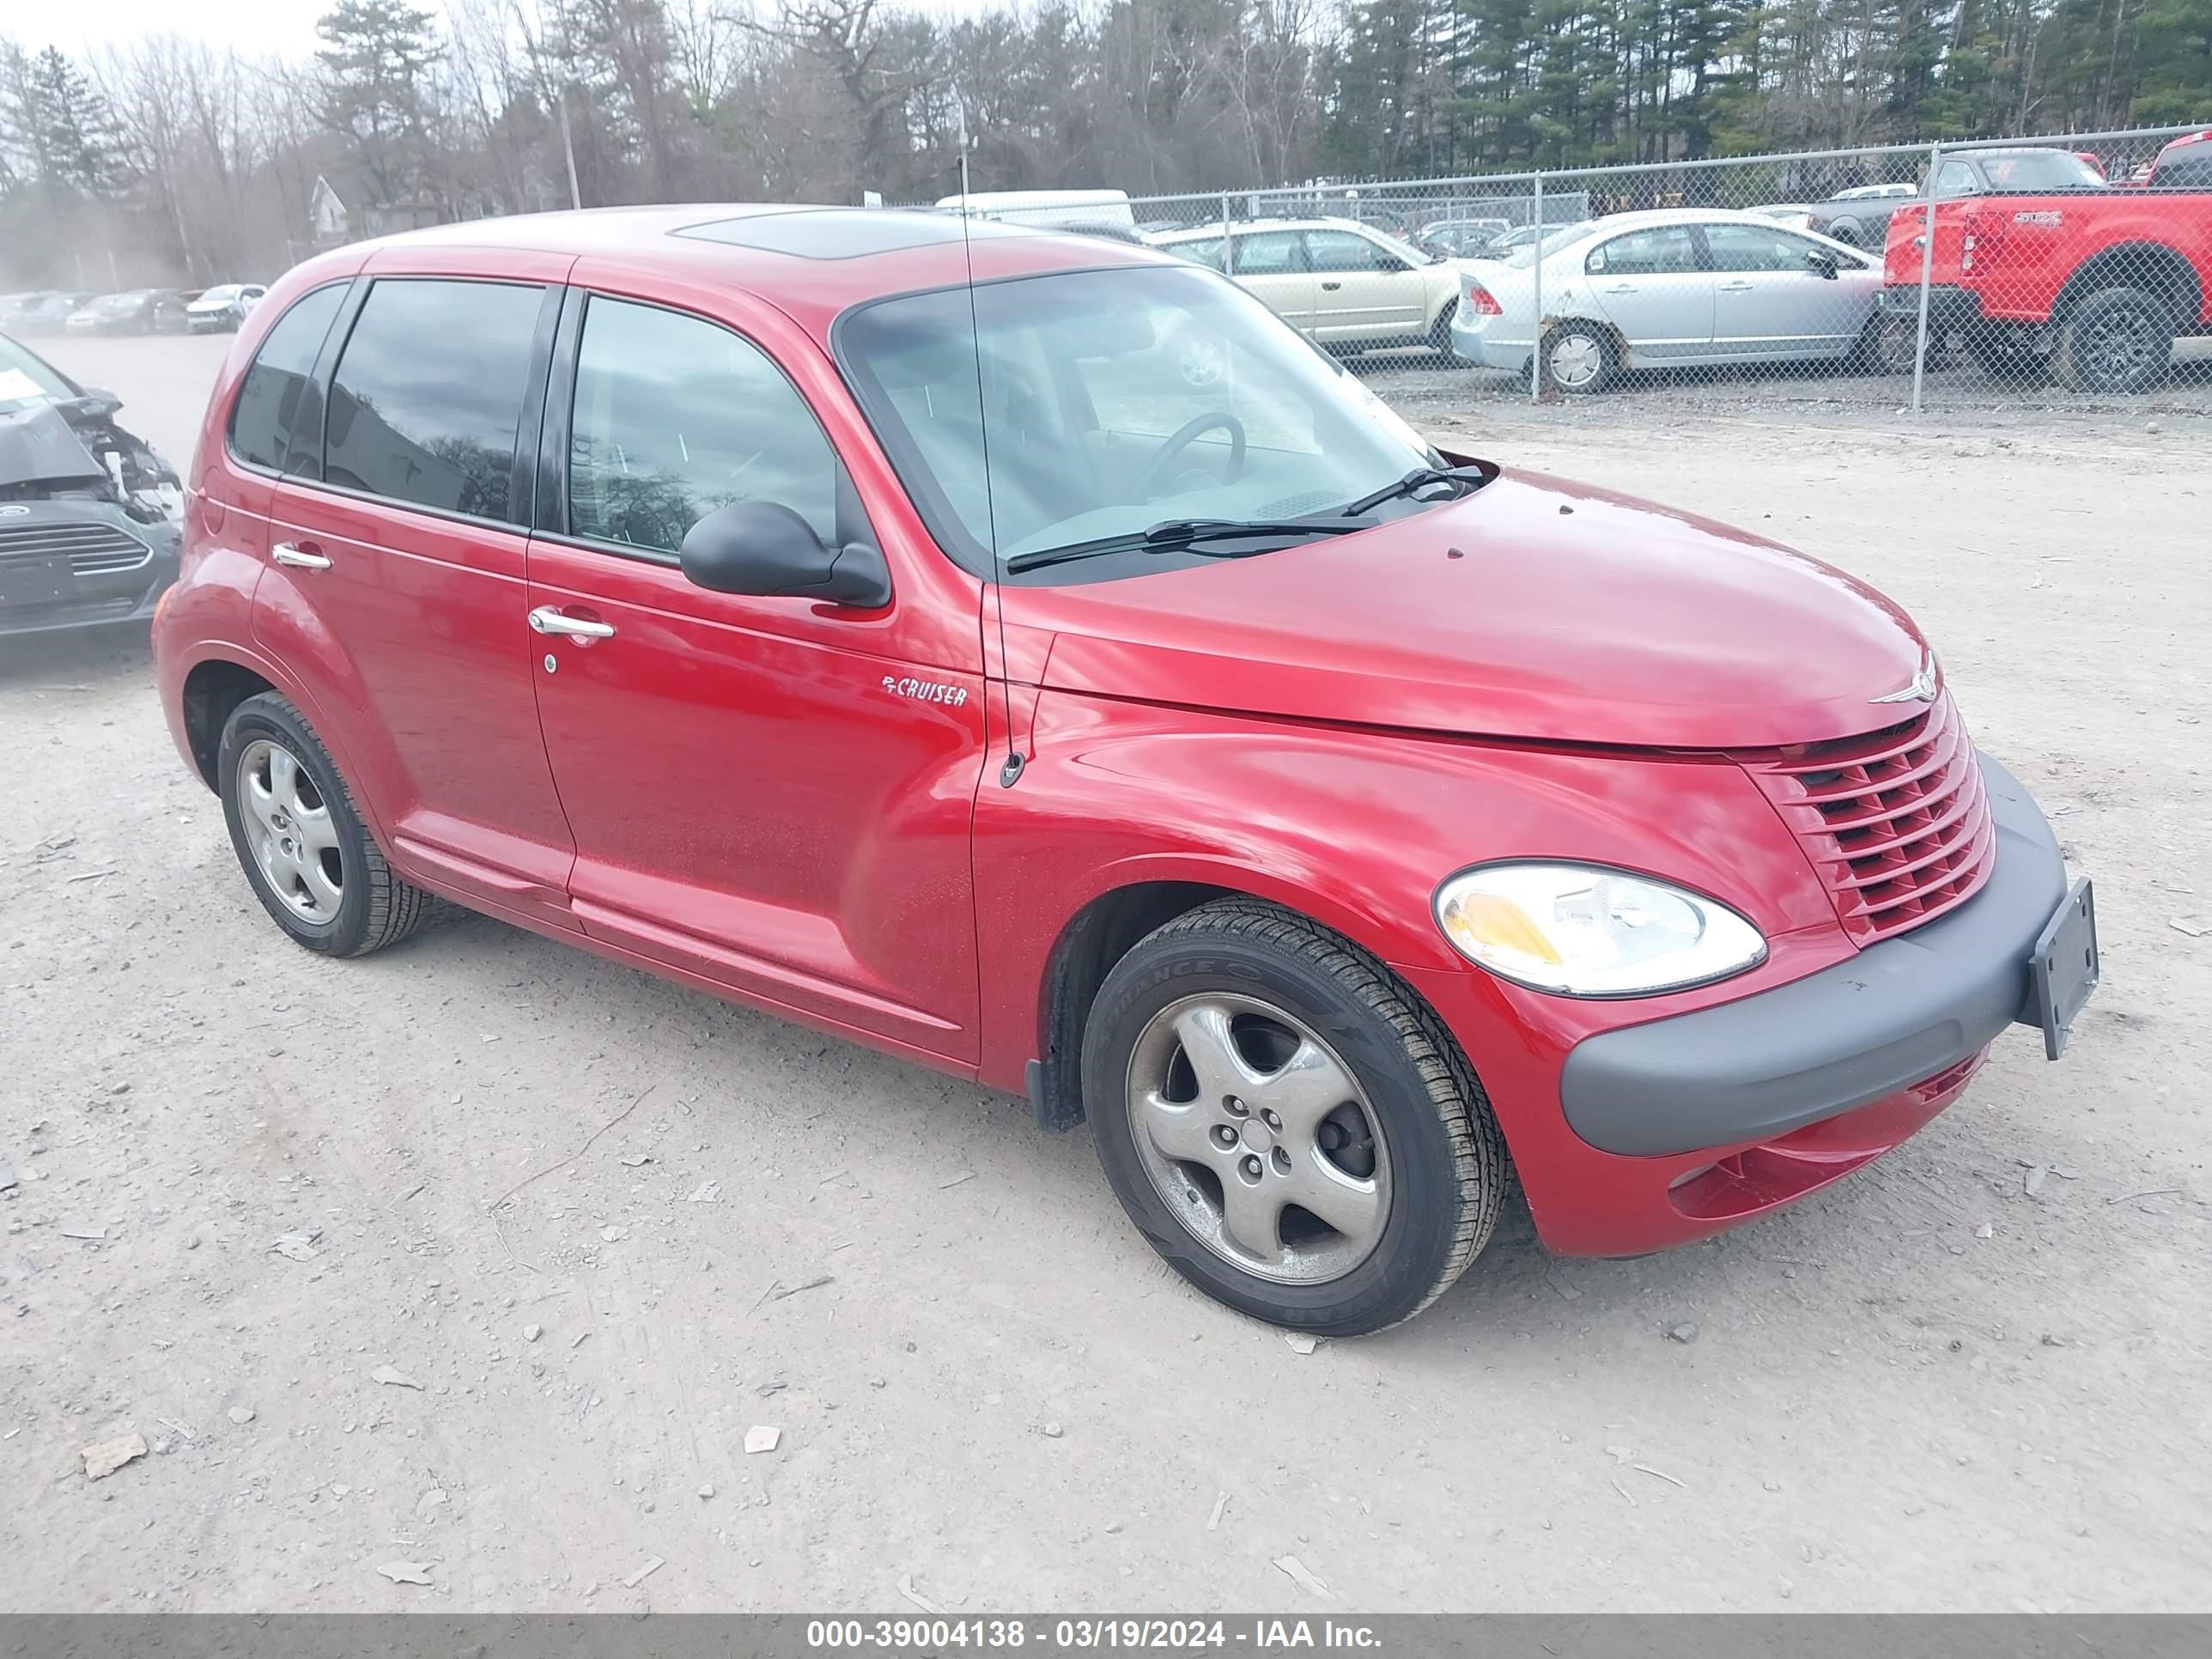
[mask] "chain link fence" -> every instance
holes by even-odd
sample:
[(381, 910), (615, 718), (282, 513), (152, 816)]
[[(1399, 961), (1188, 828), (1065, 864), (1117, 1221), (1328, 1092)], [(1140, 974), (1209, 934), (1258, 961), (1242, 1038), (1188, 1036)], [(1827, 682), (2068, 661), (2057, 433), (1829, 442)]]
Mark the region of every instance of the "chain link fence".
[(1096, 207), (1006, 204), (992, 216), (1146, 241), (1226, 271), (1325, 348), (1374, 372), (1425, 371), (1428, 397), (1561, 400), (1611, 396), (1692, 396), (1717, 386), (1751, 404), (1797, 401), (1919, 409), (2075, 408), (2160, 394), (2167, 404), (2212, 415), (2212, 131), (2192, 126), (1951, 144), (1900, 145), (1701, 161), (1128, 198), (1102, 191)]

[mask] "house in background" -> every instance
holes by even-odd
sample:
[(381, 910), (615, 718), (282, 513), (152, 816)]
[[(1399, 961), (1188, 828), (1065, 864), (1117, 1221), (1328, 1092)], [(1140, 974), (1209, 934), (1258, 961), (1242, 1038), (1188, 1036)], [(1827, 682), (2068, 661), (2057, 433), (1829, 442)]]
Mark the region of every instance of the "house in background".
[[(435, 202), (420, 194), (388, 204), (370, 203), (371, 188), (368, 178), (341, 175), (340, 184), (334, 185), (329, 174), (319, 174), (309, 196), (309, 217), (312, 238), (317, 248), (328, 248), (355, 240), (382, 236), (442, 222), (448, 216)], [(348, 205), (347, 195), (364, 204), (357, 208)]]

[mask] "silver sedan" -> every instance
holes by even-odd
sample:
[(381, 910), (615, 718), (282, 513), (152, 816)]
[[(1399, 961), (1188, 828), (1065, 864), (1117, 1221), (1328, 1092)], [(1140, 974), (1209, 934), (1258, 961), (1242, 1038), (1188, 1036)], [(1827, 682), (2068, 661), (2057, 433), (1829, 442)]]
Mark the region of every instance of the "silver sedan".
[(1879, 258), (1749, 212), (1677, 209), (1620, 214), (1562, 229), (1545, 238), (1540, 256), (1532, 246), (1505, 260), (1468, 268), (1449, 332), (1455, 354), (1471, 364), (1524, 374), (1540, 347), (1546, 383), (1566, 394), (1599, 392), (1627, 369), (1827, 359), (1856, 366), (1874, 361), (1879, 347), (1875, 304), (1884, 277)]

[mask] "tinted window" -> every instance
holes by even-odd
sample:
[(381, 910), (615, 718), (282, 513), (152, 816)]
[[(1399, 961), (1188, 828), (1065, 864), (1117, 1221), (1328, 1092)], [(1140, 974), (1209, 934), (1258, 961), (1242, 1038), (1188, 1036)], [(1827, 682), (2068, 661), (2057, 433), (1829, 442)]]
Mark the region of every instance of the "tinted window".
[(329, 482), (409, 502), (483, 518), (502, 519), (507, 515), (510, 478), (542, 289), (505, 284), (408, 279), (377, 282), (360, 313), (332, 380), (325, 470)]
[[(311, 471), (319, 434), (304, 429), (310, 422), (297, 420), (318, 355), (347, 291), (343, 283), (315, 289), (295, 303), (265, 337), (245, 378), (231, 416), (230, 447), (234, 455), (252, 465), (275, 471)], [(295, 455), (291, 445), (296, 422), (303, 453)]]
[(2157, 168), (2149, 182), (2155, 187), (2202, 189), (2212, 187), (2212, 146), (2205, 146), (2205, 153), (2187, 156), (2164, 163)]
[(1316, 271), (1352, 272), (1404, 270), (1404, 263), (1363, 237), (1347, 231), (1318, 230), (1304, 234), (1310, 267)]
[(580, 536), (674, 553), (691, 526), (716, 508), (743, 499), (775, 501), (799, 512), (825, 542), (835, 538), (839, 466), (833, 450), (793, 384), (757, 348), (720, 326), (687, 315), (597, 296), (589, 302), (580, 342), (573, 411), (569, 487), (571, 532)]
[(1643, 276), (1695, 272), (1698, 261), (1690, 230), (1686, 225), (1672, 225), (1632, 232), (1603, 244), (1591, 253), (1586, 264), (1589, 272), (1611, 275)]

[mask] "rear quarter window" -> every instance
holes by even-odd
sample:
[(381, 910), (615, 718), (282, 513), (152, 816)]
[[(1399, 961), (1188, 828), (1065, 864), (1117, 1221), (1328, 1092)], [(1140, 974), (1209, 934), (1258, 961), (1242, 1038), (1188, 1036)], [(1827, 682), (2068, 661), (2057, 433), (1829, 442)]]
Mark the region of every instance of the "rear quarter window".
[(302, 402), (311, 386), (313, 368), (331, 325), (341, 307), (348, 285), (340, 282), (313, 290), (293, 304), (264, 338), (244, 380), (231, 416), (228, 442), (233, 456), (251, 465), (275, 471), (311, 471), (319, 447), (319, 431), (307, 430), (312, 407), (303, 411)]

